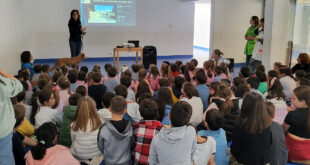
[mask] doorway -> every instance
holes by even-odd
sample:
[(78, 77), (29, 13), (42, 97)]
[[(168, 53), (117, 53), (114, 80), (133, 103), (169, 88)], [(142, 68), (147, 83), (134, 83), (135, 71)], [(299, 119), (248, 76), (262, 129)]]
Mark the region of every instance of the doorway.
[(194, 33), (193, 58), (197, 59), (199, 63), (198, 62), (198, 67), (202, 67), (203, 66), (203, 62), (209, 59), (210, 54), (209, 52), (210, 46), (211, 16), (211, 0), (201, 0), (195, 3), (194, 31)]

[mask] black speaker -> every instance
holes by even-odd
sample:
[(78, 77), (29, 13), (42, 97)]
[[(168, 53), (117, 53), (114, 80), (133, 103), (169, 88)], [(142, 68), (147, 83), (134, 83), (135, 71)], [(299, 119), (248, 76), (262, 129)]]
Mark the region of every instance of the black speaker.
[(234, 59), (232, 58), (225, 58), (224, 61), (227, 65), (228, 69), (229, 67), (230, 72), (233, 72), (234, 68)]
[(152, 46), (144, 46), (143, 51), (143, 64), (145, 68), (145, 69), (149, 69), (150, 64), (154, 64), (157, 65), (157, 52), (156, 47)]

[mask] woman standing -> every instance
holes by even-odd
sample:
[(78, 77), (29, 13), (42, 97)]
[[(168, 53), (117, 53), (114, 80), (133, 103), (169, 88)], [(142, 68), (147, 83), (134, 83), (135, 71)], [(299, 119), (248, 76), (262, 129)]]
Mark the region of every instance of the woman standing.
[(71, 16), (68, 24), (70, 35), (69, 42), (71, 53), (71, 57), (74, 57), (81, 53), (81, 49), (82, 45), (81, 35), (87, 34), (86, 33), (86, 28), (81, 25), (80, 16), (79, 11), (77, 10), (72, 10), (71, 12)]
[(255, 45), (256, 41), (256, 37), (259, 33), (259, 18), (256, 16), (252, 16), (250, 21), (251, 27), (249, 27), (245, 35), (245, 39), (247, 40), (246, 46), (244, 52), (244, 53), (247, 57), (246, 58), (246, 66), (248, 66), (250, 62)]
[(15, 163), (12, 150), (12, 143), (13, 129), (15, 122), (14, 110), (10, 99), (12, 97), (14, 97), (23, 90), (23, 87), (21, 83), (13, 76), (9, 74), (2, 70), (0, 70), (0, 144), (1, 148), (0, 153), (0, 164), (3, 165), (8, 165), (13, 164)]
[(260, 21), (259, 28), (261, 28), (261, 30), (259, 30), (259, 32), (258, 36), (254, 39), (258, 42), (256, 42), (252, 53), (253, 55), (251, 60), (249, 66), (251, 70), (251, 73), (253, 73), (257, 65), (263, 64), (262, 63), (263, 48), (264, 28), (264, 19), (263, 17)]

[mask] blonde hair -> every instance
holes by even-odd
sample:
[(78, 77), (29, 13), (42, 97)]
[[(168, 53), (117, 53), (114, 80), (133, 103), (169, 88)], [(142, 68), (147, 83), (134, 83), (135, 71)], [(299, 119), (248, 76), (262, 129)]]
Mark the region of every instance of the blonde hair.
[(94, 130), (99, 129), (102, 122), (96, 111), (96, 106), (95, 101), (91, 98), (87, 96), (85, 96), (80, 99), (77, 106), (77, 110), (74, 118), (72, 121), (72, 125), (71, 129), (74, 131), (78, 131), (81, 130), (81, 131), (85, 132), (87, 131), (87, 127), (89, 120), (91, 123), (91, 131), (96, 131)]

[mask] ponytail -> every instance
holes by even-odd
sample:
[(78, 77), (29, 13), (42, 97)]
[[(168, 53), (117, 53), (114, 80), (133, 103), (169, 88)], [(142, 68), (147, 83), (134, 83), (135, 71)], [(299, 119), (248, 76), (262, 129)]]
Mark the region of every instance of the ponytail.
[(208, 69), (207, 72), (207, 76), (208, 78), (212, 78), (213, 77), (213, 73), (212, 73), (211, 69)]
[(199, 95), (197, 91), (193, 85), (191, 83), (187, 82), (186, 82), (183, 87), (184, 92), (188, 98), (189, 99), (191, 99), (193, 97), (199, 97)]
[(38, 142), (38, 143), (37, 145), (32, 147), (31, 149), (31, 153), (34, 159), (37, 160), (41, 160), (44, 156), (46, 152), (46, 148), (42, 142)]
[(172, 96), (170, 91), (168, 87), (160, 87), (158, 91), (158, 100), (157, 98), (158, 112), (157, 119), (158, 121), (162, 121), (164, 117), (165, 113), (166, 105), (168, 105), (172, 106), (173, 104)]
[(185, 69), (185, 73), (184, 74), (186, 82), (190, 82), (191, 84), (192, 81), (190, 77), (189, 70), (187, 69)]
[(30, 149), (32, 155), (35, 160), (41, 160), (43, 159), (46, 152), (47, 148), (54, 146), (54, 140), (57, 135), (57, 129), (55, 124), (51, 122), (46, 122), (48, 123), (45, 123), (38, 128), (35, 133), (36, 137), (37, 137), (38, 143), (37, 145), (32, 147), (31, 150)]
[(228, 86), (224, 85), (220, 85), (218, 88), (219, 93), (219, 97), (224, 98), (225, 100), (222, 104), (220, 108), (220, 112), (225, 115), (230, 114), (233, 107), (234, 106), (232, 101), (231, 99), (232, 95), (232, 91), (231, 90)]
[(49, 101), (51, 97), (52, 93), (51, 91), (47, 90), (41, 90), (37, 92), (38, 93), (33, 94), (32, 98), (31, 102), (32, 100), (32, 110), (30, 118), (30, 122), (34, 125), (35, 125), (35, 116), (38, 112), (40, 108), (40, 105), (43, 105), (44, 103)]
[(171, 85), (172, 84), (174, 79), (172, 73), (170, 65), (168, 65), (167, 70), (167, 74), (169, 85)]
[(35, 125), (35, 116), (38, 111), (39, 111), (38, 96), (38, 91), (36, 94), (35, 92), (32, 96), (31, 103), (32, 109), (30, 117), (30, 121), (32, 125)]
[(233, 104), (232, 100), (229, 99), (231, 98), (226, 98), (224, 103), (222, 104), (220, 108), (220, 112), (225, 115), (232, 113), (231, 112), (232, 106), (233, 108)]

